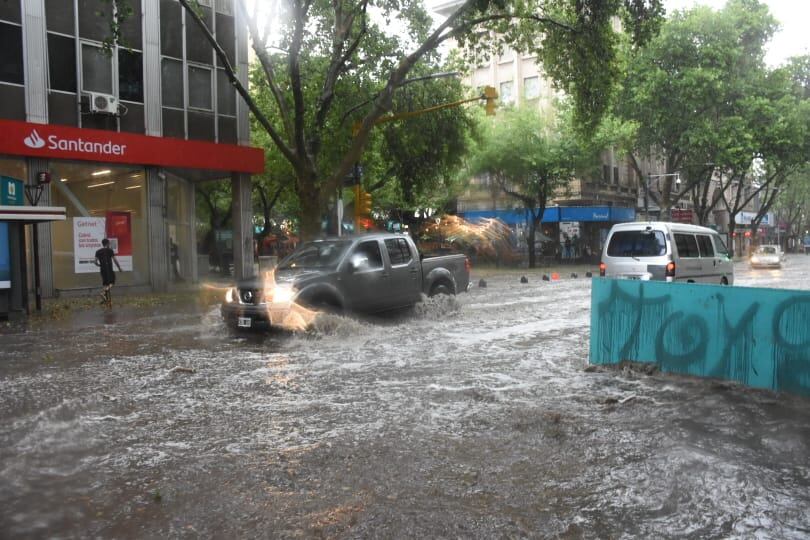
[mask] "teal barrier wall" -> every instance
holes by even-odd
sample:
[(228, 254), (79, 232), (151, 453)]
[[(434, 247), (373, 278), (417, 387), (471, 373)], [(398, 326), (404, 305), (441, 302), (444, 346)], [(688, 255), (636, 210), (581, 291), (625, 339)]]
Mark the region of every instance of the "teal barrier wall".
[(657, 364), (662, 371), (737, 381), (750, 386), (810, 395), (810, 292), (789, 290), (594, 278), (592, 286), (590, 356), (590, 364), (614, 364), (624, 360)]

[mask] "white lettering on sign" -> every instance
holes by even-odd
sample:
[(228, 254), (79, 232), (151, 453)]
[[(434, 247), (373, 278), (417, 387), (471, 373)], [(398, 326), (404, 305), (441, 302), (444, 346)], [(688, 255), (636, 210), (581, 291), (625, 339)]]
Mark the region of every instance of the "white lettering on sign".
[[(103, 142), (88, 141), (81, 138), (74, 139), (60, 138), (56, 135), (49, 135), (47, 138), (48, 149), (107, 155), (121, 156), (125, 155), (127, 145), (115, 144), (110, 140)], [(32, 130), (31, 134), (24, 139), (24, 144), (29, 147), (34, 148), (42, 148), (46, 143), (39, 135), (36, 130)]]
[(74, 151), (121, 156), (125, 154), (126, 145), (115, 144), (111, 141), (107, 141), (106, 143), (87, 141), (80, 138), (76, 139), (61, 139), (54, 135), (48, 136), (48, 148), (53, 150)]

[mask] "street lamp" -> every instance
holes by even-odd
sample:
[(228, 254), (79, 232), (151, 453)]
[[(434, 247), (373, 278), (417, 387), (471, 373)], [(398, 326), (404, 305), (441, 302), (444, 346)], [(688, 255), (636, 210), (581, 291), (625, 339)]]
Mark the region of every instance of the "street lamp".
[(676, 184), (680, 184), (680, 173), (668, 173), (666, 174), (648, 174), (645, 183), (644, 199), (645, 215), (648, 222), (649, 220), (649, 202), (648, 198), (649, 186), (650, 181), (654, 178), (671, 177), (676, 177)]

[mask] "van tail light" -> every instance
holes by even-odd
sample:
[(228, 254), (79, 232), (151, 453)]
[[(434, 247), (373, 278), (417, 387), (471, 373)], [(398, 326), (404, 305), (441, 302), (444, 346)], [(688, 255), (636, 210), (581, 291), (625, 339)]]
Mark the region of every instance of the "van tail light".
[(669, 262), (666, 266), (666, 277), (675, 277), (676, 266), (674, 262)]
[(472, 268), (472, 266), (471, 262), (469, 258), (465, 258), (465, 264), (464, 262), (466, 272), (470, 272)]
[(606, 265), (604, 262), (600, 262), (599, 267), (599, 273), (600, 277), (605, 277), (606, 273)]

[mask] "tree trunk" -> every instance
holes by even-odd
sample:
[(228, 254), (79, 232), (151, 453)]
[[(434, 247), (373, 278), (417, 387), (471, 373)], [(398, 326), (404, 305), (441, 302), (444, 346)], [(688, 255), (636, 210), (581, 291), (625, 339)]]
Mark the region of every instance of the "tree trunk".
[(301, 217), (299, 231), (301, 240), (311, 240), (319, 236), (322, 231), (322, 209), (320, 191), (315, 185), (314, 178), (303, 178), (299, 177), (297, 192), (299, 198)]
[(733, 260), (735, 253), (735, 240), (734, 235), (736, 227), (734, 216), (730, 216), (728, 227), (729, 235), (729, 244), (728, 248), (730, 256)]
[(536, 268), (535, 235), (536, 237), (536, 222), (533, 218), (533, 211), (532, 213), (532, 219), (528, 222), (529, 227), (528, 244), (529, 268)]

